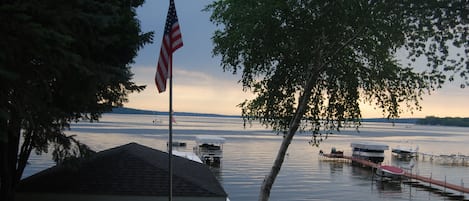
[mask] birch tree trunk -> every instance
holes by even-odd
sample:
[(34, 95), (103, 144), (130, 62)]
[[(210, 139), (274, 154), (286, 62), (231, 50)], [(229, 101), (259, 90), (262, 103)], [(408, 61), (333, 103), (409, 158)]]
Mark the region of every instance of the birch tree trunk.
[[(313, 68), (307, 82), (305, 84), (303, 94), (300, 96), (298, 105), (293, 119), (289, 125), (289, 129), (286, 136), (284, 138), (276, 158), (272, 167), (269, 173), (264, 180), (262, 184), (259, 196), (259, 201), (268, 201), (270, 197), (270, 192), (275, 180), (279, 173), (282, 165), (284, 161), (286, 153), (291, 142), (295, 134), (299, 127), (302, 118), (306, 111), (308, 102), (311, 96), (314, 85), (321, 71), (326, 67), (326, 63), (320, 63), (317, 68)], [(359, 31), (345, 42), (329, 56), (335, 56), (344, 48), (348, 45), (364, 32), (365, 28), (366, 27), (362, 26)], [(322, 54), (320, 50), (318, 53), (319, 54), (318, 58), (322, 58)]]
[(269, 173), (264, 180), (262, 184), (259, 196), (259, 201), (268, 201), (270, 196), (271, 189), (284, 161), (286, 153), (291, 142), (295, 134), (299, 127), (302, 118), (306, 111), (307, 107), (308, 100), (311, 95), (311, 91), (314, 85), (314, 77), (315, 73), (313, 73), (306, 84), (305, 89), (301, 97), (293, 119), (290, 123), (288, 131), (286, 136), (284, 137), (278, 153), (274, 163)]

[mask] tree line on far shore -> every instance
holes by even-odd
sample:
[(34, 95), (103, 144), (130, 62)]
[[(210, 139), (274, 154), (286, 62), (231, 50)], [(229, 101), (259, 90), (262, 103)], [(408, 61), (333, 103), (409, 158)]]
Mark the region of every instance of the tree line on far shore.
[(452, 126), (469, 127), (469, 117), (464, 118), (458, 117), (444, 117), (442, 118), (433, 116), (429, 116), (422, 119), (417, 120), (416, 124), (427, 125), (435, 125)]

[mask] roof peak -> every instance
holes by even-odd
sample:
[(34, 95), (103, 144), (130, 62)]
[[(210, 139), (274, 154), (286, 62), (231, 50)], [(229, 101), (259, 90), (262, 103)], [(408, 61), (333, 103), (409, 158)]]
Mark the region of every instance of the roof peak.
[[(55, 166), (22, 180), (19, 186), (19, 192), (61, 193), (96, 194), (131, 195), (144, 195), (155, 196), (166, 195), (168, 190), (167, 186), (168, 178), (168, 153), (133, 142), (98, 152), (91, 157), (80, 162), (79, 166), (75, 168), (67, 168), (62, 165)], [(208, 167), (204, 165), (179, 156), (173, 156), (173, 164), (174, 196), (226, 196), (225, 192), (218, 181)]]

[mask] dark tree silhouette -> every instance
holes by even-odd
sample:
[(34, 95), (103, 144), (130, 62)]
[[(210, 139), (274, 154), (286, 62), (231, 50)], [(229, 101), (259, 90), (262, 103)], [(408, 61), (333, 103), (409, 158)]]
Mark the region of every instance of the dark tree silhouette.
[(40, 153), (52, 150), (54, 159), (59, 162), (70, 157), (86, 155), (90, 153), (86, 145), (81, 144), (71, 136), (66, 136), (63, 131), (68, 128), (70, 122), (85, 119), (93, 121), (98, 119), (103, 112), (111, 110), (113, 106), (121, 106), (129, 93), (143, 90), (145, 86), (137, 86), (131, 81), (132, 75), (129, 65), (141, 47), (152, 40), (152, 33), (142, 33), (136, 15), (135, 8), (143, 4), (143, 0), (69, 0), (65, 1), (45, 0), (41, 1), (29, 0), (18, 1), (14, 0), (2, 0), (0, 4), (0, 144), (0, 200), (14, 200), (15, 187), (22, 174), (30, 154), (33, 150)]

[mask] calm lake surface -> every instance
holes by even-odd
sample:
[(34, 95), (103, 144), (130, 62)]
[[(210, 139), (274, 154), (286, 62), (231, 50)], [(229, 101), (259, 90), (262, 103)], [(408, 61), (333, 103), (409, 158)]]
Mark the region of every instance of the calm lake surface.
[[(374, 180), (371, 170), (352, 166), (351, 163), (325, 160), (318, 156), (319, 150), (327, 152), (333, 147), (344, 151), (345, 155), (351, 155), (350, 142), (371, 141), (387, 144), (390, 148), (398, 146), (419, 147), (419, 151), (431, 154), (460, 154), (469, 156), (469, 128), (434, 126), (425, 126), (409, 124), (365, 123), (358, 132), (353, 129), (345, 130), (338, 134), (331, 135), (317, 147), (310, 145), (311, 136), (305, 133), (297, 134), (289, 148), (288, 155), (273, 187), (270, 201), (329, 200), (452, 200), (452, 197), (446, 196), (418, 187), (413, 187), (406, 184), (390, 184)], [(223, 117), (201, 117), (175, 116), (177, 122), (173, 125), (173, 140), (186, 142), (188, 146), (180, 151), (192, 151), (196, 135), (214, 135), (226, 138), (221, 169), (212, 169), (232, 201), (257, 200), (259, 190), (263, 179), (269, 170), (276, 156), (282, 137), (259, 125), (244, 128), (242, 119)], [(76, 135), (79, 140), (87, 144), (94, 150), (99, 151), (132, 142), (136, 142), (153, 148), (165, 151), (168, 138), (167, 116), (139, 115), (105, 114), (98, 123), (80, 122), (72, 125), (67, 134)], [(427, 158), (419, 157), (412, 171), (421, 175), (459, 185), (469, 186), (469, 163)], [(24, 178), (54, 165), (49, 154), (31, 156), (29, 163), (25, 171)], [(406, 167), (410, 162), (394, 159), (388, 149), (384, 163)], [(469, 194), (465, 194), (465, 200), (469, 199)], [(454, 195), (463, 195), (455, 191)]]

